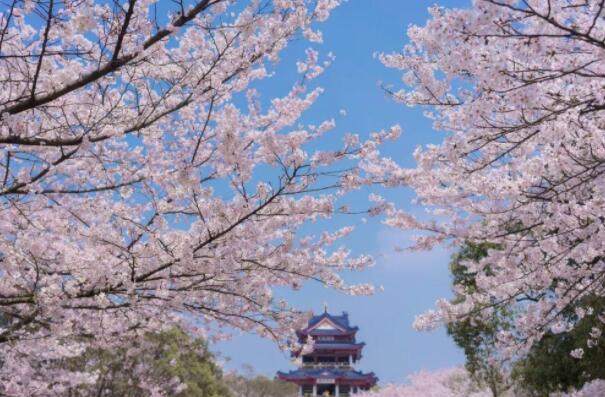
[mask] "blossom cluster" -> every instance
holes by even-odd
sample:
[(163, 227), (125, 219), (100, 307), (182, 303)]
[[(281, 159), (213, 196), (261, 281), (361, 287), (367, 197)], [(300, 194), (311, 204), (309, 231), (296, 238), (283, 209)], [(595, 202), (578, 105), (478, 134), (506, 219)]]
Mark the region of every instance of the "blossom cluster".
[[(124, 3), (88, 0), (39, 2), (16, 0), (0, 14), (0, 318), (0, 394), (9, 396), (64, 395), (73, 384), (92, 381), (95, 375), (66, 372), (57, 363), (90, 347), (109, 348), (176, 323), (209, 337), (223, 337), (225, 327), (235, 327), (273, 338), (284, 348), (306, 314), (273, 297), (272, 286), (298, 288), (308, 279), (354, 294), (372, 293), (370, 285), (348, 286), (337, 272), (362, 268), (371, 263), (371, 257), (351, 257), (348, 249), (333, 247), (350, 229), (299, 239), (301, 225), (342, 212), (336, 202), (348, 191), (372, 182), (353, 164), (376, 154), (377, 138), (364, 143), (351, 138), (332, 151), (317, 152), (313, 144), (335, 126), (331, 119), (318, 126), (300, 124), (300, 117), (322, 93), (321, 88), (311, 86), (334, 57), (322, 62), (319, 52), (311, 49), (297, 67), (302, 76), (285, 95), (265, 102), (251, 84), (271, 76), (271, 69), (290, 40), (303, 36), (313, 43), (322, 40), (315, 23), (326, 19), (339, 0), (193, 0), (159, 3), (153, 0), (129, 0)], [(347, 167), (331, 167), (340, 161), (348, 161)]]
[(407, 384), (391, 384), (379, 389), (375, 391), (370, 391), (359, 394), (359, 397), (490, 397), (493, 395), (486, 389), (478, 388), (471, 379), (467, 371), (461, 368), (454, 368), (432, 372), (428, 371), (423, 371), (410, 375)]
[[(469, 8), (449, 10), (438, 6), (430, 8), (431, 18), (425, 26), (413, 26), (407, 31), (411, 42), (400, 52), (378, 56), (386, 66), (402, 71), (403, 88), (385, 87), (396, 100), (410, 106), (426, 106), (435, 129), (446, 132), (441, 143), (420, 148), (415, 153), (417, 168), (403, 169), (390, 159), (371, 160), (364, 168), (384, 179), (389, 186), (412, 187), (419, 203), (433, 215), (419, 217), (388, 203), (383, 204), (389, 226), (426, 231), (417, 241), (417, 248), (430, 248), (438, 244), (488, 243), (494, 248), (478, 263), (466, 263), (469, 273), (475, 275), (476, 287), (471, 291), (456, 291), (464, 294), (464, 302), (454, 305), (444, 300), (437, 302), (437, 308), (418, 318), (416, 325), (424, 329), (470, 317), (480, 321), (502, 306), (515, 307), (515, 327), (498, 336), (508, 356), (520, 354), (547, 333), (572, 329), (585, 313), (605, 320), (605, 313), (595, 313), (589, 303), (592, 298), (605, 298), (605, 261), (603, 256), (605, 236), (605, 133), (604, 97), (605, 77), (605, 22), (601, 16), (602, 4), (596, 1), (576, 3), (565, 0), (510, 0), (506, 1), (476, 0)], [(605, 327), (604, 320), (586, 338), (586, 348), (592, 348)], [(583, 351), (577, 350), (573, 356), (581, 357)]]
[[(358, 397), (490, 397), (494, 395), (487, 387), (478, 386), (472, 379), (468, 372), (462, 368), (454, 368), (445, 370), (431, 371), (422, 371), (411, 375), (406, 384), (391, 384), (375, 390), (359, 393)], [(555, 393), (550, 397), (593, 397), (605, 395), (605, 380), (596, 380), (586, 383), (580, 390), (573, 390), (567, 393)], [(517, 392), (512, 388), (498, 395), (507, 397), (525, 396), (523, 391)]]

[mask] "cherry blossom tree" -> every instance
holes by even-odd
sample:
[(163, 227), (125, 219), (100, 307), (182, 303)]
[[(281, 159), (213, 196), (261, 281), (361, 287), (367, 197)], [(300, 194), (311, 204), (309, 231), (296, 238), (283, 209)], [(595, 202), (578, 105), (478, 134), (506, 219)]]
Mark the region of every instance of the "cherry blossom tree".
[(398, 385), (392, 384), (378, 390), (366, 392), (359, 394), (360, 397), (488, 397), (492, 395), (487, 389), (483, 390), (478, 389), (472, 380), (468, 372), (461, 368), (449, 369), (431, 372), (427, 371), (423, 371), (410, 375), (408, 384)]
[(351, 231), (351, 227), (298, 239), (300, 225), (350, 210), (338, 207), (337, 198), (368, 181), (355, 164), (361, 158), (377, 157), (376, 144), (398, 133), (396, 128), (362, 143), (354, 134), (346, 137), (342, 147), (320, 152), (312, 143), (334, 127), (333, 119), (317, 125), (300, 125), (298, 119), (322, 92), (309, 84), (328, 64), (311, 48), (297, 66), (301, 77), (284, 96), (263, 103), (252, 83), (271, 76), (271, 67), (291, 39), (303, 37), (312, 42), (322, 41), (314, 23), (326, 20), (338, 0), (188, 0), (166, 1), (14, 0), (0, 8), (0, 313), (4, 320), (0, 333), (0, 395), (61, 395), (71, 383), (93, 382), (95, 374), (67, 372), (52, 364), (62, 358), (80, 354), (87, 348), (107, 348), (177, 324), (202, 334), (221, 335), (225, 325), (271, 337), (283, 345), (304, 314), (273, 298), (272, 286), (299, 288), (305, 280), (314, 280), (350, 293), (370, 293), (370, 285), (347, 286), (336, 272), (346, 269), (358, 270), (371, 262), (369, 257), (351, 258), (347, 249), (330, 246)]
[[(488, 243), (498, 247), (477, 263), (467, 263), (469, 270), (476, 275), (477, 290), (465, 294), (465, 302), (454, 305), (439, 300), (437, 309), (417, 318), (416, 326), (426, 328), (467, 317), (488, 318), (494, 310), (506, 305), (519, 307), (514, 330), (501, 332), (499, 338), (510, 357), (524, 350), (548, 331), (559, 332), (572, 329), (577, 321), (587, 315), (599, 316), (601, 323), (586, 336), (586, 348), (590, 348), (604, 330), (605, 315), (581, 303), (605, 295), (605, 262), (603, 256), (605, 236), (605, 133), (605, 61), (605, 22), (603, 1), (539, 0), (474, 0), (470, 8), (449, 10), (436, 6), (430, 9), (431, 18), (424, 27), (412, 26), (408, 32), (411, 42), (398, 53), (379, 55), (385, 66), (403, 71), (403, 89), (384, 86), (396, 100), (410, 106), (424, 106), (436, 129), (446, 132), (441, 143), (418, 149), (415, 153), (416, 169), (401, 169), (394, 161), (385, 159), (366, 163), (365, 168), (385, 178), (389, 185), (412, 187), (416, 193), (418, 202), (431, 212), (433, 216), (419, 217), (382, 202), (390, 226), (425, 231), (417, 241), (417, 248), (429, 248), (441, 243)], [(578, 358), (582, 356), (582, 348), (572, 353)]]
[[(453, 368), (444, 370), (432, 371), (421, 371), (411, 375), (406, 384), (391, 384), (377, 390), (360, 393), (358, 397), (491, 397), (492, 393), (488, 388), (477, 387), (476, 383), (472, 381), (470, 374), (462, 368)], [(605, 380), (596, 380), (586, 384), (579, 390), (575, 390), (568, 393), (556, 393), (550, 395), (553, 397), (591, 397), (605, 395)], [(524, 397), (528, 395), (525, 391), (521, 390), (508, 390), (502, 395), (508, 397)]]

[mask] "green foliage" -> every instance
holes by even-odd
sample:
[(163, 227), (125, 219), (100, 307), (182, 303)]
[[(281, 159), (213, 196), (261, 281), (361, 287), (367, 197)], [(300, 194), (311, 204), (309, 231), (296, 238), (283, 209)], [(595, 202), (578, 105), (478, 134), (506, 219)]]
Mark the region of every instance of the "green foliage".
[[(601, 335), (592, 348), (587, 348), (587, 340), (594, 326), (602, 330), (602, 324), (596, 315), (605, 312), (605, 298), (590, 297), (577, 302), (577, 307), (591, 307), (593, 312), (580, 319), (575, 312), (575, 305), (564, 312), (569, 322), (577, 324), (572, 331), (557, 334), (548, 333), (532, 347), (527, 355), (513, 364), (512, 379), (506, 379), (496, 346), (496, 336), (500, 330), (511, 330), (514, 318), (514, 307), (509, 306), (492, 312), (487, 321), (470, 318), (449, 325), (447, 331), (457, 345), (463, 349), (466, 357), (465, 367), (477, 382), (488, 387), (494, 397), (500, 396), (511, 386), (510, 381), (514, 381), (516, 388), (534, 397), (547, 397), (554, 392), (567, 392), (575, 388), (581, 388), (586, 382), (596, 379), (605, 379), (605, 335)], [(499, 249), (496, 245), (485, 243), (480, 244), (466, 243), (452, 258), (450, 265), (454, 286), (470, 294), (476, 290), (475, 274), (469, 271), (463, 263), (467, 261), (478, 261), (485, 257), (489, 249)], [(586, 352), (581, 360), (572, 357), (569, 352), (580, 347)], [(462, 303), (465, 297), (457, 294), (452, 303)]]
[[(572, 309), (567, 311), (569, 321), (577, 322), (576, 327), (571, 331), (558, 334), (548, 333), (533, 347), (525, 358), (517, 362), (513, 370), (513, 377), (518, 384), (533, 396), (542, 397), (547, 397), (552, 393), (561, 391), (566, 392), (574, 388), (581, 388), (583, 384), (595, 379), (605, 379), (605, 335), (601, 335), (596, 341), (596, 345), (591, 348), (587, 348), (587, 339), (593, 327), (602, 328), (602, 324), (596, 315), (605, 311), (605, 299), (592, 297), (583, 300), (580, 304), (592, 307), (594, 312), (579, 320)], [(583, 359), (577, 359), (570, 356), (570, 351), (581, 347), (585, 352)]]
[[(490, 249), (498, 249), (497, 244), (485, 243), (479, 243), (479, 244), (467, 242), (452, 256), (450, 263), (450, 271), (452, 275), (453, 286), (462, 286), (467, 293), (472, 293), (476, 290), (475, 273), (469, 271), (463, 262), (470, 261), (476, 262), (485, 257)], [(462, 299), (461, 295), (456, 297), (457, 300)]]
[(226, 375), (225, 380), (234, 396), (241, 397), (295, 397), (297, 394), (297, 386), (293, 384), (276, 379), (271, 379), (261, 375), (254, 374), (251, 367), (247, 367), (244, 375), (240, 374), (232, 374)]
[(67, 361), (63, 364), (71, 370), (97, 371), (99, 375), (96, 384), (88, 386), (82, 386), (71, 391), (71, 396), (84, 397), (92, 396), (107, 397), (121, 396), (138, 397), (149, 396), (148, 386), (154, 387), (166, 395), (178, 397), (232, 397), (222, 379), (222, 372), (214, 362), (214, 356), (208, 351), (206, 343), (200, 339), (193, 339), (180, 329), (175, 328), (166, 332), (148, 334), (140, 343), (133, 342), (131, 346), (119, 348), (111, 351), (105, 350), (89, 350), (79, 357)]
[(227, 388), (221, 381), (221, 372), (214, 362), (214, 356), (208, 351), (206, 343), (200, 339), (191, 340), (189, 336), (179, 329), (174, 329), (169, 332), (149, 335), (149, 339), (158, 349), (154, 353), (154, 357), (158, 357), (155, 362), (156, 370), (160, 377), (167, 379), (177, 378), (188, 387), (177, 395), (179, 397), (225, 397), (229, 396)]
[[(499, 396), (510, 387), (503, 372), (502, 365), (497, 361), (496, 336), (500, 330), (510, 328), (512, 314), (507, 308), (493, 311), (488, 321), (478, 321), (472, 318), (468, 318), (448, 325), (447, 332), (459, 347), (463, 349), (466, 357), (465, 366), (475, 381), (480, 384), (488, 387), (494, 397)], [(476, 244), (468, 242), (453, 256), (450, 265), (454, 287), (463, 288), (466, 293), (472, 293), (476, 288), (475, 273), (470, 272), (463, 263), (469, 261), (478, 261), (487, 255), (489, 249), (497, 249), (497, 245), (486, 243)], [(463, 295), (458, 295), (454, 298), (453, 303), (462, 303), (464, 299)]]

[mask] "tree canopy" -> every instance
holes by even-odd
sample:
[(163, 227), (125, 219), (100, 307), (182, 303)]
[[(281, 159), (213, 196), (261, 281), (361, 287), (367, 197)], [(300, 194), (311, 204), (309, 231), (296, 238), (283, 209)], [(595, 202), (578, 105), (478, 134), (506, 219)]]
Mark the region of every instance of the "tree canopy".
[(228, 385), (233, 396), (242, 397), (294, 397), (298, 395), (298, 387), (294, 384), (285, 382), (278, 379), (270, 379), (265, 376), (254, 373), (253, 367), (249, 367), (242, 373), (230, 373), (225, 376), (225, 381)]
[[(461, 245), (466, 242), (495, 244), (499, 249), (489, 249), (482, 259), (469, 265), (469, 271), (474, 274), (475, 286), (466, 292), (463, 304), (441, 299), (433, 310), (418, 318), (416, 326), (424, 330), (480, 313), (488, 324), (495, 310), (521, 303), (515, 317), (514, 332), (500, 332), (498, 339), (502, 353), (510, 357), (528, 350), (550, 332), (560, 332), (581, 323), (569, 321), (565, 313), (571, 310), (586, 313), (593, 311), (586, 297), (605, 297), (605, 263), (603, 255), (605, 200), (605, 134), (601, 133), (605, 120), (602, 87), (605, 83), (603, 1), (578, 2), (567, 0), (476, 0), (468, 8), (448, 9), (436, 5), (430, 9), (431, 19), (423, 26), (412, 26), (408, 29), (409, 43), (399, 52), (379, 56), (386, 67), (402, 71), (403, 88), (385, 86), (395, 100), (410, 106), (426, 107), (435, 129), (446, 132), (439, 144), (418, 148), (415, 154), (417, 166), (411, 169), (403, 168), (385, 159), (376, 159), (369, 168), (386, 180), (389, 186), (405, 186), (413, 189), (419, 203), (434, 215), (421, 217), (398, 208), (396, 203), (384, 203), (388, 214), (387, 223), (395, 227), (425, 231), (417, 241), (417, 248), (429, 248), (445, 242)], [(593, 336), (585, 334), (585, 344), (572, 353), (580, 358), (592, 344)], [(600, 322), (597, 328), (602, 331), (605, 321), (605, 313), (597, 313)]]
[(192, 338), (178, 327), (162, 332), (146, 334), (142, 340), (115, 349), (90, 349), (76, 357), (62, 360), (56, 364), (70, 371), (81, 371), (98, 374), (95, 381), (90, 384), (76, 386), (69, 389), (65, 395), (75, 397), (116, 397), (120, 396), (143, 397), (154, 395), (168, 395), (178, 397), (232, 397), (227, 384), (223, 378), (221, 369), (216, 364), (214, 355), (209, 352), (205, 340)]
[(292, 39), (321, 42), (318, 24), (327, 19), (339, 0), (180, 0), (158, 4), (149, 0), (106, 1), (84, 0), (47, 1), (13, 0), (4, 3), (0, 17), (0, 310), (9, 325), (0, 329), (0, 393), (10, 395), (63, 394), (72, 384), (94, 382), (92, 374), (68, 373), (46, 364), (91, 349), (113, 349), (176, 324), (198, 334), (219, 333), (230, 327), (270, 337), (285, 349), (294, 326), (308, 315), (290, 306), (287, 301), (273, 299), (272, 286), (298, 288), (309, 279), (350, 294), (369, 294), (373, 288), (367, 284), (347, 285), (337, 271), (362, 268), (371, 263), (370, 256), (351, 257), (346, 248), (334, 248), (334, 243), (351, 232), (351, 227), (327, 230), (321, 235), (300, 236), (300, 227), (307, 222), (350, 211), (338, 203), (344, 194), (374, 181), (354, 164), (375, 155), (381, 141), (398, 136), (398, 128), (375, 134), (367, 142), (350, 133), (340, 143), (319, 149), (315, 143), (336, 125), (330, 118), (314, 125), (300, 124), (300, 117), (323, 92), (314, 81), (332, 61), (310, 47), (296, 64), (299, 75), (281, 97), (264, 99), (253, 83), (270, 77), (282, 51)]
[[(447, 324), (447, 333), (465, 353), (465, 367), (471, 376), (478, 384), (486, 387), (491, 393), (492, 397), (502, 396), (512, 386), (507, 375), (506, 365), (501, 358), (498, 348), (498, 333), (510, 330), (513, 322), (513, 308), (505, 307), (493, 311), (491, 317), (486, 319), (479, 316), (464, 319)], [(467, 262), (477, 262), (487, 255), (488, 250), (498, 248), (492, 244), (486, 243), (477, 244), (466, 243), (452, 257), (450, 264), (453, 286), (456, 293), (453, 303), (458, 304), (464, 304), (465, 294), (472, 293), (476, 286), (475, 274), (468, 271)]]
[[(325, 230), (319, 235), (305, 235), (306, 223), (340, 214), (384, 214), (387, 226), (422, 231), (415, 248), (429, 249), (441, 243), (465, 247), (452, 264), (456, 299), (443, 299), (415, 322), (420, 330), (445, 325), (468, 357), (467, 368), (497, 392), (502, 361), (517, 360), (516, 377), (537, 394), (582, 387), (584, 395), (602, 390), (605, 313), (605, 44), (605, 0), (476, 0), (464, 10), (432, 6), (428, 23), (408, 28), (409, 41), (400, 52), (378, 55), (385, 66), (401, 72), (403, 87), (383, 86), (398, 103), (427, 108), (435, 130), (446, 132), (442, 141), (415, 151), (416, 167), (407, 168), (379, 153), (379, 145), (400, 135), (398, 125), (371, 135), (365, 141), (355, 134), (344, 134), (341, 142), (319, 150), (317, 144), (336, 124), (329, 118), (312, 125), (299, 120), (322, 93), (315, 80), (333, 60), (310, 47), (296, 64), (298, 76), (282, 96), (265, 99), (255, 83), (271, 77), (281, 52), (295, 39), (321, 43), (320, 22), (325, 22), (341, 0), (175, 0), (158, 6), (154, 0), (8, 0), (0, 11), (0, 320), (0, 394), (10, 396), (64, 396), (115, 378), (116, 394), (133, 387), (149, 393), (207, 393), (218, 397), (225, 389), (214, 381), (218, 373), (205, 355), (180, 356), (180, 346), (161, 335), (174, 325), (190, 335), (217, 335), (232, 327), (274, 339), (281, 348), (299, 348), (293, 334), (309, 315), (274, 297), (274, 286), (298, 289), (308, 279), (351, 294), (371, 294), (371, 284), (347, 285), (339, 271), (362, 269), (373, 262), (369, 256), (352, 257), (347, 247), (334, 247), (353, 227)], [(352, 191), (378, 184), (388, 189), (411, 188), (429, 215), (420, 216), (371, 192), (369, 205), (355, 212), (343, 203)], [(137, 385), (122, 380), (116, 369), (131, 362)], [(419, 376), (420, 384), (446, 387), (432, 376)], [(174, 334), (189, 350), (203, 347)], [(197, 362), (191, 368), (180, 366), (177, 358)]]

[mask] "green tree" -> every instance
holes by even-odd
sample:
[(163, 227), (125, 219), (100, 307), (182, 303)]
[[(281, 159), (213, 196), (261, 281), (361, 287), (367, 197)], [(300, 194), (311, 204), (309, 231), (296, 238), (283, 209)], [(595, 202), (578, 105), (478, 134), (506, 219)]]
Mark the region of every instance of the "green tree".
[(297, 395), (297, 389), (296, 385), (276, 379), (271, 379), (262, 375), (255, 374), (251, 366), (245, 366), (243, 374), (237, 373), (232, 373), (225, 376), (225, 380), (234, 396), (241, 397), (293, 397)]
[(89, 350), (75, 359), (66, 360), (63, 364), (71, 370), (97, 371), (98, 375), (96, 383), (92, 385), (80, 386), (70, 391), (70, 397), (116, 397), (120, 396), (139, 397), (146, 397), (150, 395), (150, 389), (154, 389), (165, 395), (180, 397), (232, 397), (222, 378), (222, 372), (215, 362), (214, 356), (208, 351), (207, 344), (202, 339), (193, 339), (178, 327), (168, 331), (148, 334), (139, 342), (112, 350)]
[[(501, 330), (510, 328), (512, 313), (509, 309), (500, 309), (493, 311), (488, 321), (480, 321), (474, 318), (468, 318), (448, 325), (447, 332), (452, 337), (456, 344), (464, 350), (466, 360), (464, 365), (475, 381), (481, 385), (488, 387), (494, 397), (499, 397), (511, 386), (506, 375), (504, 365), (500, 359), (496, 345), (497, 334)], [(486, 243), (476, 244), (467, 242), (452, 257), (450, 264), (450, 269), (455, 290), (463, 289), (467, 293), (472, 293), (477, 288), (474, 274), (463, 264), (468, 261), (477, 261), (486, 256), (489, 249), (497, 249), (496, 245)], [(464, 296), (458, 293), (452, 303), (460, 303), (464, 302)]]
[[(512, 331), (512, 327), (515, 311), (511, 305), (495, 310), (487, 321), (469, 318), (450, 324), (447, 330), (457, 345), (463, 349), (466, 357), (465, 366), (476, 382), (489, 388), (494, 397), (502, 396), (514, 384), (515, 388), (533, 397), (546, 397), (555, 392), (567, 392), (575, 388), (580, 388), (587, 382), (597, 379), (605, 379), (605, 335), (598, 334), (604, 327), (598, 315), (605, 312), (605, 299), (597, 297), (584, 298), (565, 311), (568, 322), (578, 324), (572, 331), (555, 334), (551, 332), (546, 333), (540, 342), (535, 343), (526, 356), (512, 363), (512, 377), (500, 357), (496, 343), (497, 333), (503, 330)], [(450, 268), (455, 289), (462, 288), (467, 294), (476, 290), (476, 275), (463, 264), (468, 261), (476, 262), (485, 257), (489, 249), (499, 249), (496, 245), (485, 243), (480, 244), (466, 243), (452, 257)], [(576, 307), (591, 307), (593, 311), (580, 318), (576, 312)], [(581, 347), (585, 353), (582, 359), (571, 357), (570, 352)], [(452, 303), (461, 303), (464, 299), (462, 295), (457, 294)], [(591, 347), (586, 346), (590, 338)], [(591, 333), (598, 337), (590, 337)]]
[[(587, 382), (597, 379), (605, 379), (605, 335), (600, 335), (596, 338), (590, 336), (594, 329), (603, 329), (603, 324), (598, 318), (598, 314), (605, 312), (605, 300), (601, 297), (592, 297), (582, 300), (581, 305), (592, 307), (593, 311), (580, 319), (573, 309), (568, 309), (566, 313), (569, 321), (578, 324), (572, 331), (555, 334), (551, 332), (547, 333), (538, 343), (533, 346), (526, 357), (514, 364), (513, 377), (518, 384), (532, 396), (541, 397), (546, 397), (555, 392), (566, 392), (575, 388), (579, 389)], [(571, 356), (570, 352), (580, 348), (585, 352), (581, 360)], [(588, 339), (592, 340), (590, 349), (587, 344)]]

